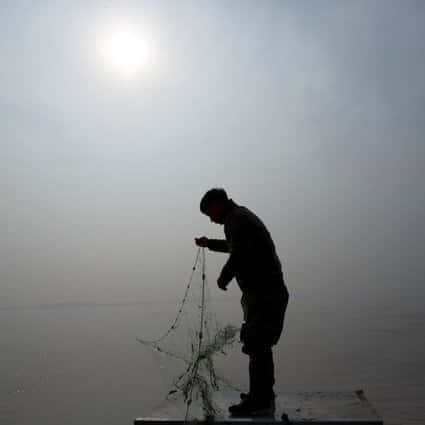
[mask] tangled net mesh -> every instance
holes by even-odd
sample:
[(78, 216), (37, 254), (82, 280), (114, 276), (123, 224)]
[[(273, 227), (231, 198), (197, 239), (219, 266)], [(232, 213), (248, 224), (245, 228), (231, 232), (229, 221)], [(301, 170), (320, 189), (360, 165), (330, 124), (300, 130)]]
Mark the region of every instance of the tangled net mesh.
[(178, 361), (183, 369), (178, 376), (174, 378), (166, 397), (166, 401), (160, 414), (167, 416), (184, 415), (184, 420), (211, 420), (225, 416), (214, 400), (214, 394), (226, 387), (239, 390), (223, 377), (217, 374), (214, 364), (214, 357), (219, 354), (227, 354), (226, 350), (232, 346), (237, 338), (239, 328), (230, 324), (223, 326), (219, 325), (211, 308), (211, 299), (206, 277), (205, 248), (199, 248), (197, 253), (188, 284), (174, 320), (163, 335), (154, 340), (136, 339), (142, 344), (160, 355), (165, 363), (171, 359)]

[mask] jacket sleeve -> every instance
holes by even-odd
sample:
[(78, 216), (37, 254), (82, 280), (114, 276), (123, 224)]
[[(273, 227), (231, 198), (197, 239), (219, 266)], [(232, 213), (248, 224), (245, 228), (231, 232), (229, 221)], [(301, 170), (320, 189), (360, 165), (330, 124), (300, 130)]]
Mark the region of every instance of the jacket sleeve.
[(208, 246), (207, 246), (209, 250), (219, 252), (223, 252), (228, 253), (229, 251), (229, 246), (226, 240), (222, 239), (209, 239), (208, 242)]
[(251, 261), (252, 253), (252, 242), (249, 237), (249, 234), (246, 223), (240, 222), (234, 224), (234, 225), (229, 233), (229, 245), (230, 255), (220, 274), (220, 279), (227, 283), (228, 283), (236, 276), (236, 270), (240, 269), (244, 264), (244, 262), (248, 263)]

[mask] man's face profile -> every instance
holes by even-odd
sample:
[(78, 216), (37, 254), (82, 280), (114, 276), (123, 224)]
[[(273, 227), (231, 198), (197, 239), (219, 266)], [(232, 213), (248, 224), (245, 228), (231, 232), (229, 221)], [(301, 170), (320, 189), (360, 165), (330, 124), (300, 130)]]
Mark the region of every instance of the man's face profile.
[(215, 201), (217, 202), (211, 202), (211, 203), (208, 207), (206, 213), (209, 217), (212, 222), (219, 224), (223, 224), (224, 222), (224, 204), (221, 202)]

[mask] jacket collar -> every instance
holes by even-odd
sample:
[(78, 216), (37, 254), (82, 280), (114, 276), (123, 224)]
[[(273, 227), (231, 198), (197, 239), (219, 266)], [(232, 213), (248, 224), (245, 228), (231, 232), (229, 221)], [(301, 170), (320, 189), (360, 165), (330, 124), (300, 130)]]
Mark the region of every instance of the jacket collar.
[(239, 205), (234, 202), (232, 198), (231, 197), (228, 201), (229, 209), (231, 211), (235, 208), (239, 206)]
[(237, 207), (239, 207), (239, 205), (233, 201), (234, 200), (230, 198), (228, 201), (228, 208), (225, 219), (225, 223), (227, 221)]

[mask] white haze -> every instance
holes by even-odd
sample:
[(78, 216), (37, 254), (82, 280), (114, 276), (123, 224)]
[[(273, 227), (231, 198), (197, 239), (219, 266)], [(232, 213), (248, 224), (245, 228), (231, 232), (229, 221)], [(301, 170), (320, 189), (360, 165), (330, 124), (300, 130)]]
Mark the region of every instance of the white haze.
[[(204, 234), (219, 237), (223, 232), (199, 213), (199, 199), (211, 186), (223, 186), (235, 200), (257, 212), (271, 230), (283, 262), (288, 286), (293, 297), (352, 306), (367, 303), (424, 305), (424, 216), (425, 6), (423, 2), (360, 1), (352, 2), (204, 2), (52, 2), (1, 2), (0, 27), (0, 137), (1, 307), (67, 302), (108, 303), (180, 298), (195, 254), (194, 237)], [(97, 36), (115, 19), (138, 26), (155, 47), (155, 59), (137, 78), (122, 80), (108, 73), (97, 52)], [(209, 254), (209, 277), (213, 284), (225, 256)], [(239, 296), (234, 284), (229, 296)], [(223, 297), (219, 291), (214, 286), (213, 295)]]

